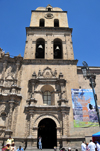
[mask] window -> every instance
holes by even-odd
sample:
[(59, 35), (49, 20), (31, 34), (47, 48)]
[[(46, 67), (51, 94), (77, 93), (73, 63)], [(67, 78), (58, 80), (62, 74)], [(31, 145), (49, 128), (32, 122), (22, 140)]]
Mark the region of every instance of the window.
[(62, 59), (63, 54), (62, 53), (62, 41), (59, 39), (55, 39), (54, 42), (53, 46), (54, 52), (54, 59)]
[(59, 27), (59, 20), (58, 19), (54, 19), (54, 27)]
[(40, 27), (44, 27), (44, 19), (40, 19)]
[(35, 53), (36, 58), (44, 58), (45, 54), (45, 43), (44, 39), (38, 39), (36, 42), (36, 55)]
[(43, 95), (43, 100), (44, 104), (52, 105), (51, 104), (51, 93), (49, 91), (45, 91)]

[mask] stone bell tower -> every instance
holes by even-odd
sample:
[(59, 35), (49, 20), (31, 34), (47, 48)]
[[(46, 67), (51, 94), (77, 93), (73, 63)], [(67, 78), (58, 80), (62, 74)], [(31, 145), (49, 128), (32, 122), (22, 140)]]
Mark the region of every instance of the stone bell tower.
[[(29, 90), (25, 89), (26, 94), (23, 95), (26, 100), (25, 112), (27, 116), (26, 125), (26, 131), (28, 131), (27, 135), (27, 139), (32, 139), (32, 145), (34, 148), (37, 147), (37, 138), (41, 135), (43, 139), (43, 148), (52, 148), (55, 146), (59, 146), (59, 144), (66, 146), (69, 139), (73, 133), (72, 129), (73, 127), (73, 116), (72, 109), (71, 88), (79, 87), (78, 83), (77, 70), (77, 60), (74, 60), (73, 48), (72, 43), (71, 37), (72, 29), (68, 27), (67, 12), (62, 10), (62, 9), (57, 7), (53, 8), (50, 4), (46, 7), (38, 7), (36, 10), (32, 11), (30, 26), (26, 28), (26, 43), (24, 57), (23, 73), (24, 81), (22, 81), (22, 86), (27, 87), (28, 84), (28, 89)], [(51, 125), (52, 129), (50, 132), (50, 126)], [(51, 139), (52, 143), (48, 143)], [(31, 145), (28, 143), (28, 147)], [(29, 125), (27, 124), (29, 121)], [(45, 132), (48, 131), (48, 133)]]
[(54, 8), (50, 5), (49, 4), (46, 8), (42, 7), (38, 7), (35, 11), (32, 11), (30, 26), (26, 28), (27, 37), (25, 49), (24, 59), (49, 59), (49, 60), (53, 59), (72, 60), (74, 59), (72, 43), (71, 39), (71, 35), (72, 29), (68, 27), (67, 13), (66, 11), (62, 11), (62, 9), (55, 7), (57, 8)]

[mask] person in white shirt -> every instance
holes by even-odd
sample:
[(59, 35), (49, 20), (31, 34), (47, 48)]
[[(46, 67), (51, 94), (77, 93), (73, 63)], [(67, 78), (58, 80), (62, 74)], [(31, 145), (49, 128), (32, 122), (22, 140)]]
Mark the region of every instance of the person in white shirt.
[(100, 144), (97, 142), (95, 142), (97, 150), (98, 151), (100, 151)]
[(93, 143), (91, 139), (89, 145), (88, 143), (89, 151), (95, 151), (96, 146), (94, 142)]
[(81, 145), (81, 151), (86, 151), (86, 145), (84, 140)]

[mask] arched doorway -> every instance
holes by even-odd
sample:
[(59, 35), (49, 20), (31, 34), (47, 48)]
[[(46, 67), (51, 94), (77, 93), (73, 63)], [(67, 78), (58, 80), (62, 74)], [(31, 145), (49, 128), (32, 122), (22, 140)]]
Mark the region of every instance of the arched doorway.
[(42, 147), (45, 148), (54, 148), (54, 146), (57, 146), (57, 135), (56, 126), (55, 122), (51, 119), (50, 118), (46, 118), (42, 120), (41, 120), (38, 126), (38, 137), (41, 136), (42, 138)]

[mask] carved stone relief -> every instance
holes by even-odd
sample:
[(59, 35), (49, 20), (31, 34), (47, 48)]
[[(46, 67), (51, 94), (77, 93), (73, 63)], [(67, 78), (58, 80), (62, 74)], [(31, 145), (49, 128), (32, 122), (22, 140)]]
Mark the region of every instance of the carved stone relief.
[(6, 129), (7, 124), (6, 126), (7, 120), (6, 122), (9, 110), (8, 108), (8, 104), (7, 103), (5, 104), (1, 104), (0, 107), (0, 126), (5, 126)]
[(3, 104), (1, 105), (0, 106), (0, 116), (1, 114), (1, 113), (5, 111), (6, 107), (6, 106), (7, 105)]
[(52, 69), (48, 67), (44, 69), (42, 73), (41, 70), (39, 70), (38, 75), (38, 77), (42, 77), (41, 76), (45, 78), (50, 78), (54, 77), (52, 78), (56, 77), (57, 73), (56, 69), (54, 72), (51, 70)]
[(5, 81), (4, 82), (4, 86), (8, 87), (12, 87), (11, 86), (13, 83), (13, 81), (9, 81), (7, 80)]
[(16, 66), (14, 65), (9, 65), (7, 69), (6, 70), (5, 76), (7, 77), (10, 76), (15, 77)]

